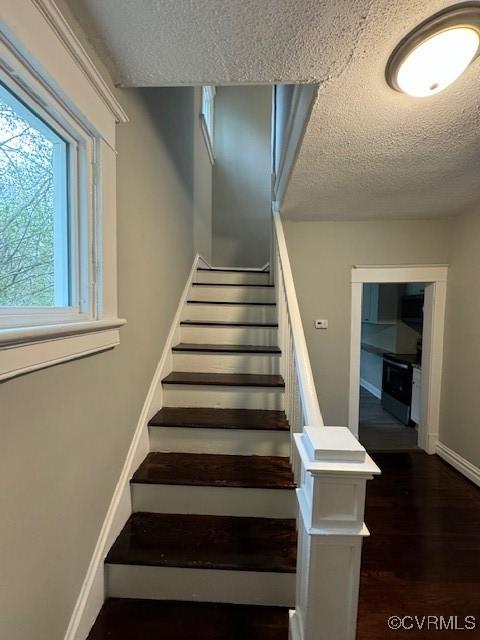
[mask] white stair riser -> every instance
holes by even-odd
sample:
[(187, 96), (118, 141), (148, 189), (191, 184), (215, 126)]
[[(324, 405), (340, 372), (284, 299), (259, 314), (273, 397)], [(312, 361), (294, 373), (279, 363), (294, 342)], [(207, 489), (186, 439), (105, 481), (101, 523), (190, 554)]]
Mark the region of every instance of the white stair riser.
[(267, 346), (276, 346), (278, 341), (278, 332), (276, 328), (251, 327), (234, 327), (186, 325), (182, 325), (180, 330), (181, 342), (185, 343), (206, 344), (256, 345)]
[(182, 318), (184, 320), (222, 321), (227, 322), (245, 322), (272, 323), (277, 321), (276, 306), (250, 305), (237, 305), (197, 304), (187, 303), (184, 308)]
[(185, 568), (106, 564), (107, 596), (112, 597), (193, 601), (286, 606), (295, 606), (295, 574), (267, 572), (196, 569)]
[(241, 429), (221, 429), (174, 427), (149, 427), (150, 451), (157, 452), (204, 453), (231, 455), (256, 455), (289, 457), (291, 452), (290, 431), (253, 430)]
[(275, 297), (274, 288), (268, 287), (232, 286), (203, 286), (192, 286), (189, 299), (193, 300), (212, 301), (231, 301), (254, 302), (275, 302)]
[(197, 271), (195, 275), (195, 283), (209, 283), (232, 284), (269, 284), (269, 273), (263, 272), (226, 272), (211, 270), (207, 271)]
[(170, 485), (131, 483), (133, 512), (190, 514), (276, 518), (296, 518), (296, 496), (294, 490), (224, 487)]
[(283, 388), (214, 386), (208, 385), (190, 385), (168, 384), (163, 386), (164, 396), (164, 406), (178, 407), (233, 408), (275, 410), (284, 410), (284, 395)]
[(228, 373), (267, 374), (279, 374), (280, 357), (278, 355), (262, 354), (250, 354), (246, 353), (240, 354), (208, 353), (182, 352), (173, 352), (173, 370), (177, 371)]

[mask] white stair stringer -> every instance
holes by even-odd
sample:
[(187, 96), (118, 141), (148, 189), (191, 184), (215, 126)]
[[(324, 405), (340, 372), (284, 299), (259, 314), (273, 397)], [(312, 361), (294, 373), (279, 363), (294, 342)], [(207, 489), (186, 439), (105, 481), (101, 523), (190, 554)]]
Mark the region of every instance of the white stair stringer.
[(211, 515), (274, 518), (296, 518), (296, 499), (295, 492), (291, 489), (284, 489), (200, 486), (162, 484), (131, 483), (133, 512), (140, 512)]
[(215, 428), (151, 426), (149, 430), (150, 438), (150, 450), (154, 452), (178, 452), (232, 455), (256, 455), (290, 457), (290, 431), (280, 431), (253, 429), (227, 429)]
[(265, 326), (245, 326), (200, 324), (182, 324), (180, 328), (180, 338), (183, 343), (210, 344), (243, 345), (272, 346), (277, 346), (277, 328)]
[(166, 600), (186, 600), (191, 601), (286, 606), (290, 607), (294, 605), (295, 597), (295, 574), (277, 572), (224, 570), (115, 564), (106, 564), (108, 592), (110, 597), (157, 599)]
[(210, 353), (190, 351), (173, 352), (173, 367), (174, 371), (188, 372), (227, 373), (264, 374), (279, 374), (280, 366), (280, 354), (258, 353), (226, 353), (220, 352)]
[(257, 286), (213, 285), (203, 285), (193, 285), (191, 289), (190, 296), (190, 300), (202, 300), (232, 302), (232, 301), (245, 302), (275, 302), (275, 295), (274, 288), (269, 286)]
[(207, 270), (200, 269), (196, 271), (195, 279), (195, 283), (209, 283), (232, 284), (244, 284), (265, 285), (269, 284), (269, 280), (270, 276), (269, 272), (255, 271), (243, 271), (239, 270), (235, 271), (225, 271), (213, 269)]
[(230, 386), (167, 384), (164, 388), (164, 406), (179, 407), (232, 408), (275, 410), (284, 410), (284, 389), (280, 387), (260, 387)]
[(199, 321), (247, 322), (252, 323), (275, 323), (277, 317), (276, 306), (272, 304), (220, 304), (209, 302), (200, 303), (194, 302), (187, 302), (183, 309), (182, 320)]

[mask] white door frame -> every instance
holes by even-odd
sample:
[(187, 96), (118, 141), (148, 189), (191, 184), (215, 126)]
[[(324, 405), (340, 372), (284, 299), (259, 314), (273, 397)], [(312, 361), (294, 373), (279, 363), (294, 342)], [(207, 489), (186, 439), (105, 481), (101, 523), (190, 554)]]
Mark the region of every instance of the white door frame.
[(351, 318), (349, 414), (349, 429), (358, 437), (360, 385), (361, 329), (363, 284), (368, 283), (406, 283), (421, 282), (427, 284), (425, 291), (424, 324), (422, 362), (422, 419), (418, 429), (418, 446), (428, 453), (434, 453), (438, 442), (443, 354), (444, 323), (445, 315), (448, 265), (375, 266), (358, 266), (351, 268)]

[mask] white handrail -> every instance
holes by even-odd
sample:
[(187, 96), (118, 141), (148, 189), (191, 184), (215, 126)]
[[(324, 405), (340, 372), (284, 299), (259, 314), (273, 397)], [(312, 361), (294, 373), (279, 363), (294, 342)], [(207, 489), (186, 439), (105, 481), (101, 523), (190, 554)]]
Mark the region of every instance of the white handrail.
[(324, 426), (317, 395), (298, 303), (281, 219), (278, 211), (273, 210), (274, 256), (272, 256), (272, 268), (276, 269), (275, 275), (279, 321), (280, 346), (285, 357), (286, 363), (284, 372), (287, 376), (286, 385), (286, 412), (289, 419), (295, 402), (297, 392), (300, 397), (304, 423), (294, 430), (302, 431), (305, 425), (313, 427), (320, 427)]
[(273, 210), (273, 228), (272, 269), (277, 300), (279, 345), (282, 353), (281, 370), (285, 383), (285, 412), (291, 427), (292, 441), (292, 464), (297, 485), (298, 515), (298, 542), (296, 580), (296, 607), (290, 618), (290, 640), (354, 640), (356, 636), (356, 624), (362, 540), (368, 533), (363, 521), (366, 482), (380, 471), (349, 429), (344, 427), (325, 427), (319, 406), (280, 215)]

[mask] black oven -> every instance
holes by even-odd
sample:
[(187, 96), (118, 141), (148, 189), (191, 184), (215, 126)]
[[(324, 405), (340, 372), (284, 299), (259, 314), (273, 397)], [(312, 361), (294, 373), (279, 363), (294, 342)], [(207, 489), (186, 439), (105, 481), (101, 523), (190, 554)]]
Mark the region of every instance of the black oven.
[(382, 405), (384, 409), (405, 424), (410, 424), (410, 416), (412, 392), (413, 368), (411, 364), (388, 356), (384, 356), (383, 361), (382, 392)]

